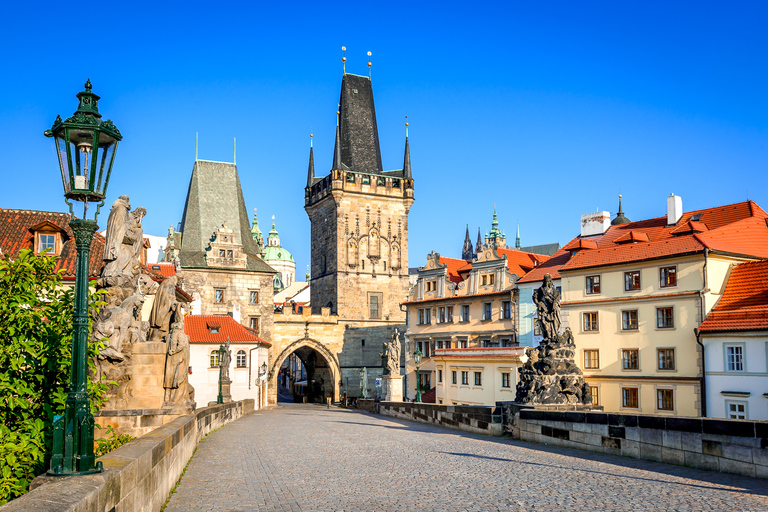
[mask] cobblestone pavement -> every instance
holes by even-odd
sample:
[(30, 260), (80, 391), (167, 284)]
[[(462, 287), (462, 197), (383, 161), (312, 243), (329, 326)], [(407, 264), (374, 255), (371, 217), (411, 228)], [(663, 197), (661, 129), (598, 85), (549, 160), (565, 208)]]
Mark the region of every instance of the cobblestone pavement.
[(768, 481), (518, 441), (514, 439), (472, 435), (453, 430), (354, 411), (310, 405), (286, 405), (279, 408), (260, 411), (236, 421), (209, 435), (199, 446), (175, 494), (170, 499), (166, 512), (197, 511), (496, 511), (618, 510), (623, 511), (768, 511)]

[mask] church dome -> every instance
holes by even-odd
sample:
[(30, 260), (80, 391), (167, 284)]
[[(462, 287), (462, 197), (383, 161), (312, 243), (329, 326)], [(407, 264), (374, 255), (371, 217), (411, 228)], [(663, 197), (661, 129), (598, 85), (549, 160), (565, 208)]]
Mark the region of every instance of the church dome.
[(294, 262), (294, 259), (291, 253), (284, 248), (277, 246), (269, 246), (269, 245), (265, 247), (264, 260), (267, 261), (283, 261)]

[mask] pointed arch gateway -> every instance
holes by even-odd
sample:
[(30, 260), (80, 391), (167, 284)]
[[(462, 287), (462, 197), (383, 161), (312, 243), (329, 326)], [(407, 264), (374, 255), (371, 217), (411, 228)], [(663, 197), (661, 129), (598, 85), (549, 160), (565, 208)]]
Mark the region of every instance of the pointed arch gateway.
[(326, 389), (326, 394), (331, 396), (333, 402), (338, 402), (340, 389), (339, 384), (341, 377), (340, 365), (336, 355), (331, 352), (327, 347), (317, 340), (310, 338), (303, 338), (293, 342), (283, 349), (270, 365), (268, 374), (269, 384), (269, 403), (277, 403), (277, 387), (278, 371), (285, 360), (289, 355), (302, 349), (309, 349), (315, 353), (326, 363), (329, 376), (328, 382), (325, 383)]

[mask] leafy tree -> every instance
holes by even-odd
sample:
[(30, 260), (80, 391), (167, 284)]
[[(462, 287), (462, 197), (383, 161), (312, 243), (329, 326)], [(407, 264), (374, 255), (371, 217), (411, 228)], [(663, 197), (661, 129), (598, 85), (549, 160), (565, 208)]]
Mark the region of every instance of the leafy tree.
[[(74, 291), (71, 287), (62, 286), (62, 271), (55, 271), (57, 257), (50, 256), (35, 256), (30, 250), (22, 250), (13, 261), (7, 255), (0, 259), (0, 505), (27, 492), (31, 479), (44, 471), (50, 456), (53, 415), (63, 414), (69, 383), (71, 360), (72, 326)], [(92, 412), (97, 411), (103, 402), (108, 383), (89, 381), (89, 390)], [(95, 375), (95, 357), (104, 344), (89, 343), (88, 351), (91, 374)], [(92, 307), (104, 304), (98, 300), (98, 294), (92, 294), (90, 303)]]

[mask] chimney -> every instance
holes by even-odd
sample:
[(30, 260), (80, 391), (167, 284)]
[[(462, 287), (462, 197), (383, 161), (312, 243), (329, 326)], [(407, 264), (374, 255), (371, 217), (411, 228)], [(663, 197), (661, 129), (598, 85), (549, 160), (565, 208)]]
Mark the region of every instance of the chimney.
[(682, 200), (680, 196), (675, 196), (674, 194), (670, 194), (670, 195), (667, 199), (667, 225), (673, 225), (677, 223), (681, 217), (683, 213)]
[(604, 234), (611, 225), (610, 222), (610, 213), (606, 211), (598, 211), (598, 212), (586, 214), (581, 216), (581, 236), (585, 237)]

